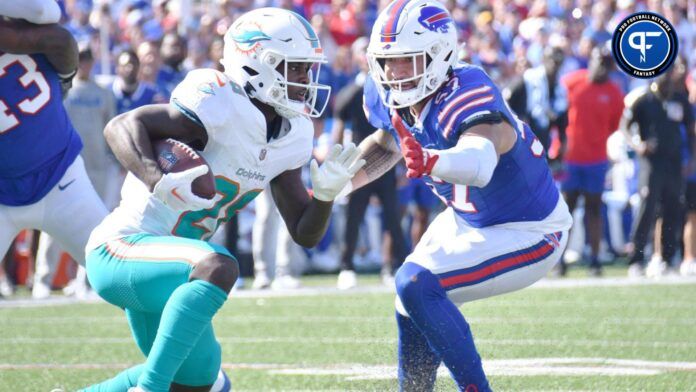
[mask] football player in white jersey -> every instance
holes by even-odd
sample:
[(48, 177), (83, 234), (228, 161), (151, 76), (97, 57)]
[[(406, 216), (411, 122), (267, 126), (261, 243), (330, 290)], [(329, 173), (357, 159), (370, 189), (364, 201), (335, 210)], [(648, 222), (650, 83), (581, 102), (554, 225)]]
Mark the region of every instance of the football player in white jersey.
[[(326, 229), (334, 198), (363, 164), (354, 145), (335, 146), (320, 168), (315, 160), (310, 164), (313, 196), (308, 194), (300, 178), (301, 167), (311, 158), (313, 131), (310, 117), (320, 116), (322, 108), (315, 108), (316, 91), (329, 88), (317, 83), (319, 64), (326, 62), (318, 37), (305, 19), (296, 13), (277, 8), (264, 8), (249, 12), (238, 19), (225, 34), (224, 73), (209, 69), (194, 70), (174, 89), (169, 105), (146, 106), (117, 117), (105, 128), (105, 135), (116, 156), (129, 172), (122, 190), (121, 205), (94, 230), (86, 249), (88, 276), (95, 290), (107, 301), (125, 310), (136, 343), (147, 358), (144, 364), (126, 370), (115, 377), (86, 390), (132, 390), (153, 392), (208, 390), (216, 379), (221, 362), (221, 352), (210, 321), (225, 301), (238, 276), (237, 260), (225, 249), (207, 242), (218, 226), (251, 201), (269, 183), (276, 204), (294, 240), (302, 246), (312, 247), (320, 240)], [(192, 180), (208, 172), (201, 166), (177, 173), (163, 174), (153, 155), (153, 140), (172, 138), (194, 147), (208, 163), (215, 178), (217, 196), (210, 200), (194, 195), (191, 188)]]
[(433, 389), (438, 366), (444, 362), (461, 391), (482, 392), (490, 390), (469, 326), (456, 305), (520, 289), (537, 281), (558, 261), (567, 239), (567, 233), (572, 221), (567, 207), (553, 181), (540, 143), (527, 125), (521, 122), (507, 106), (498, 88), (480, 67), (457, 63), (457, 33), (453, 18), (437, 0), (395, 0), (386, 7), (375, 22), (367, 52), (372, 77), (365, 84), (364, 101), (368, 119), (378, 130), (359, 145), (368, 164), (352, 180), (352, 187), (359, 187), (381, 175), (404, 157), (410, 178), (422, 178), (448, 208), (437, 216), (413, 251), (396, 274), (399, 375), (399, 389), (407, 391), (427, 391)]

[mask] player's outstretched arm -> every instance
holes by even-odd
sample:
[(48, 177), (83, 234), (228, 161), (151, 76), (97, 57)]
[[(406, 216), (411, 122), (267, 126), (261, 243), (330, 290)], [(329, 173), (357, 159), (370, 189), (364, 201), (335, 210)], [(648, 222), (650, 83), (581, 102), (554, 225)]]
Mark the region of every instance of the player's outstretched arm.
[(408, 178), (418, 178), (424, 175), (429, 175), (456, 184), (484, 187), (489, 183), (499, 160), (499, 156), (511, 150), (516, 141), (517, 134), (510, 124), (504, 121), (474, 125), (469, 128), (460, 136), (456, 145), (446, 150), (424, 149), (406, 129), (400, 119), (397, 117), (392, 120), (396, 130), (400, 137), (402, 154), (406, 162)]
[(301, 179), (301, 168), (282, 173), (271, 181), (271, 191), (275, 202), (293, 240), (301, 246), (309, 248), (313, 247), (320, 241), (327, 229), (333, 205), (332, 201), (326, 202), (314, 198), (309, 195)]
[(151, 192), (163, 176), (162, 172), (155, 159), (151, 141), (161, 139), (172, 138), (190, 145), (195, 148), (202, 149), (207, 142), (207, 134), (205, 129), (191, 120), (175, 108), (167, 104), (158, 104), (156, 105), (147, 105), (118, 116), (111, 120), (104, 129), (104, 135), (110, 147), (121, 164), (143, 182)]
[(77, 44), (70, 32), (58, 25), (36, 25), (16, 20), (7, 21), (0, 20), (0, 51), (15, 54), (34, 54), (39, 53), (44, 54), (60, 76), (65, 77), (73, 75), (77, 69), (78, 59), (78, 49)]
[(381, 129), (379, 129), (363, 140), (358, 147), (360, 151), (359, 158), (366, 161), (365, 166), (356, 173), (347, 187), (342, 190), (339, 196), (344, 196), (355, 190), (364, 186), (379, 178), (397, 164), (402, 158), (395, 140), (389, 133)]
[(283, 218), (294, 241), (304, 247), (310, 248), (315, 246), (321, 239), (326, 232), (331, 212), (333, 201), (359, 169), (365, 164), (364, 160), (358, 159), (359, 152), (356, 146), (352, 143), (344, 147), (338, 144), (332, 147), (323, 164), (319, 167), (315, 159), (310, 164), (310, 173), (313, 190), (313, 197), (308, 195), (301, 178), (301, 169), (297, 169), (286, 171), (271, 181), (271, 189), (274, 200)]
[(35, 24), (45, 24), (58, 23), (61, 16), (60, 8), (55, 0), (23, 0), (19, 1), (0, 1), (0, 16), (4, 16), (12, 18), (23, 19)]

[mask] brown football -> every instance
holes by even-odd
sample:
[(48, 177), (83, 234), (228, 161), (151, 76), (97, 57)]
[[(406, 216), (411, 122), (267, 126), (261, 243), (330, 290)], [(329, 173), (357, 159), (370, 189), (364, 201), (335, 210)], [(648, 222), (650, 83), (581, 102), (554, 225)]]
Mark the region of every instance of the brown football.
[[(156, 159), (160, 167), (164, 173), (172, 173), (181, 172), (195, 167), (201, 165), (208, 165), (204, 158), (193, 149), (184, 143), (170, 138), (171, 139), (159, 140), (153, 142), (153, 147)], [(198, 177), (192, 182), (192, 192), (197, 196), (208, 199), (212, 199), (216, 195), (215, 181), (213, 173), (210, 169), (206, 174)]]

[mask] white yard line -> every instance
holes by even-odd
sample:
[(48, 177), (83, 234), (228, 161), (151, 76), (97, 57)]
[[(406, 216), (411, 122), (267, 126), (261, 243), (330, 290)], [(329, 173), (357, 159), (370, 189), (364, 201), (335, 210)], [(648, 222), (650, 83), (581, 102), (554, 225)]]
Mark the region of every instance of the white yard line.
[[(519, 358), (510, 359), (484, 360), (483, 364), (487, 375), (496, 376), (652, 376), (670, 372), (696, 372), (696, 362), (674, 362), (605, 358)], [(347, 380), (396, 379), (396, 368), (394, 364), (386, 365), (342, 364), (297, 366), (285, 364), (249, 363), (225, 363), (221, 366), (228, 370), (249, 370), (266, 371), (270, 374), (281, 375), (334, 376), (342, 376)], [(0, 363), (0, 370), (33, 370), (37, 369), (60, 370), (83, 369), (122, 369), (134, 365), (125, 363), (83, 364), (53, 364), (49, 363), (19, 364)], [(439, 371), (440, 377), (447, 377), (447, 370), (442, 366)]]
[[(531, 286), (531, 289), (602, 287), (625, 287), (659, 285), (691, 285), (696, 284), (696, 277), (686, 277), (672, 276), (657, 280), (644, 278), (608, 277), (604, 278), (562, 279), (543, 279)], [(342, 296), (346, 295), (367, 294), (394, 293), (393, 288), (381, 285), (372, 285), (368, 286), (362, 286), (349, 290), (339, 290), (334, 287), (307, 287), (296, 290), (280, 291), (258, 290), (244, 290), (234, 291), (230, 294), (230, 298), (266, 298), (289, 297), (309, 297), (331, 295), (337, 295)], [(64, 305), (79, 303), (96, 303), (103, 302), (100, 298), (93, 297), (88, 299), (80, 300), (70, 297), (63, 297), (59, 297), (37, 300), (30, 298), (0, 300), (0, 308), (32, 307), (41, 306)]]
[[(478, 338), (476, 342), (483, 345), (495, 346), (566, 347), (570, 346), (577, 347), (642, 348), (658, 348), (689, 349), (696, 348), (696, 341), (650, 341), (574, 339), (492, 339)], [(238, 337), (218, 336), (217, 340), (222, 343), (235, 344), (279, 344), (302, 345), (338, 345), (373, 344), (396, 345), (396, 338), (362, 338), (352, 337), (348, 338), (326, 337), (294, 337), (288, 336)], [(133, 344), (132, 337), (59, 337), (43, 338), (18, 337), (14, 338), (0, 338), (0, 345), (35, 345), (50, 344), (54, 346), (59, 345), (84, 345), (88, 344), (109, 345)]]
[[(696, 326), (696, 317), (687, 317), (675, 319), (636, 318), (612, 317), (604, 319), (599, 322), (595, 319), (584, 317), (467, 317), (467, 321), (473, 324), (484, 325), (516, 324), (523, 325), (570, 325), (587, 324), (618, 325), (622, 326), (627, 325), (662, 326)], [(302, 316), (284, 316), (252, 315), (244, 314), (236, 316), (216, 316), (214, 320), (219, 323), (240, 324), (282, 324), (287, 323), (302, 324), (309, 323), (313, 324), (322, 323), (332, 324), (349, 322), (354, 323), (386, 324), (394, 321), (392, 316)], [(18, 325), (27, 324), (32, 325), (43, 324), (54, 325), (69, 324), (112, 325), (119, 322), (126, 323), (124, 316), (38, 316), (32, 317), (22, 316), (20, 317), (7, 317), (0, 320), (0, 325)]]

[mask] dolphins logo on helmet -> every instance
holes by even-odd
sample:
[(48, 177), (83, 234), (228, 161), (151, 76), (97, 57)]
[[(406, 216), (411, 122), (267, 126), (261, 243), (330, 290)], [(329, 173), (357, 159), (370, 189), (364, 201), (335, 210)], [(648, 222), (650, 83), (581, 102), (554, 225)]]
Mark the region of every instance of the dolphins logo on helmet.
[(271, 40), (271, 37), (261, 31), (256, 26), (256, 30), (245, 30), (238, 34), (232, 36), (233, 41), (235, 42), (238, 50), (244, 53), (248, 53), (256, 50), (261, 42)]

